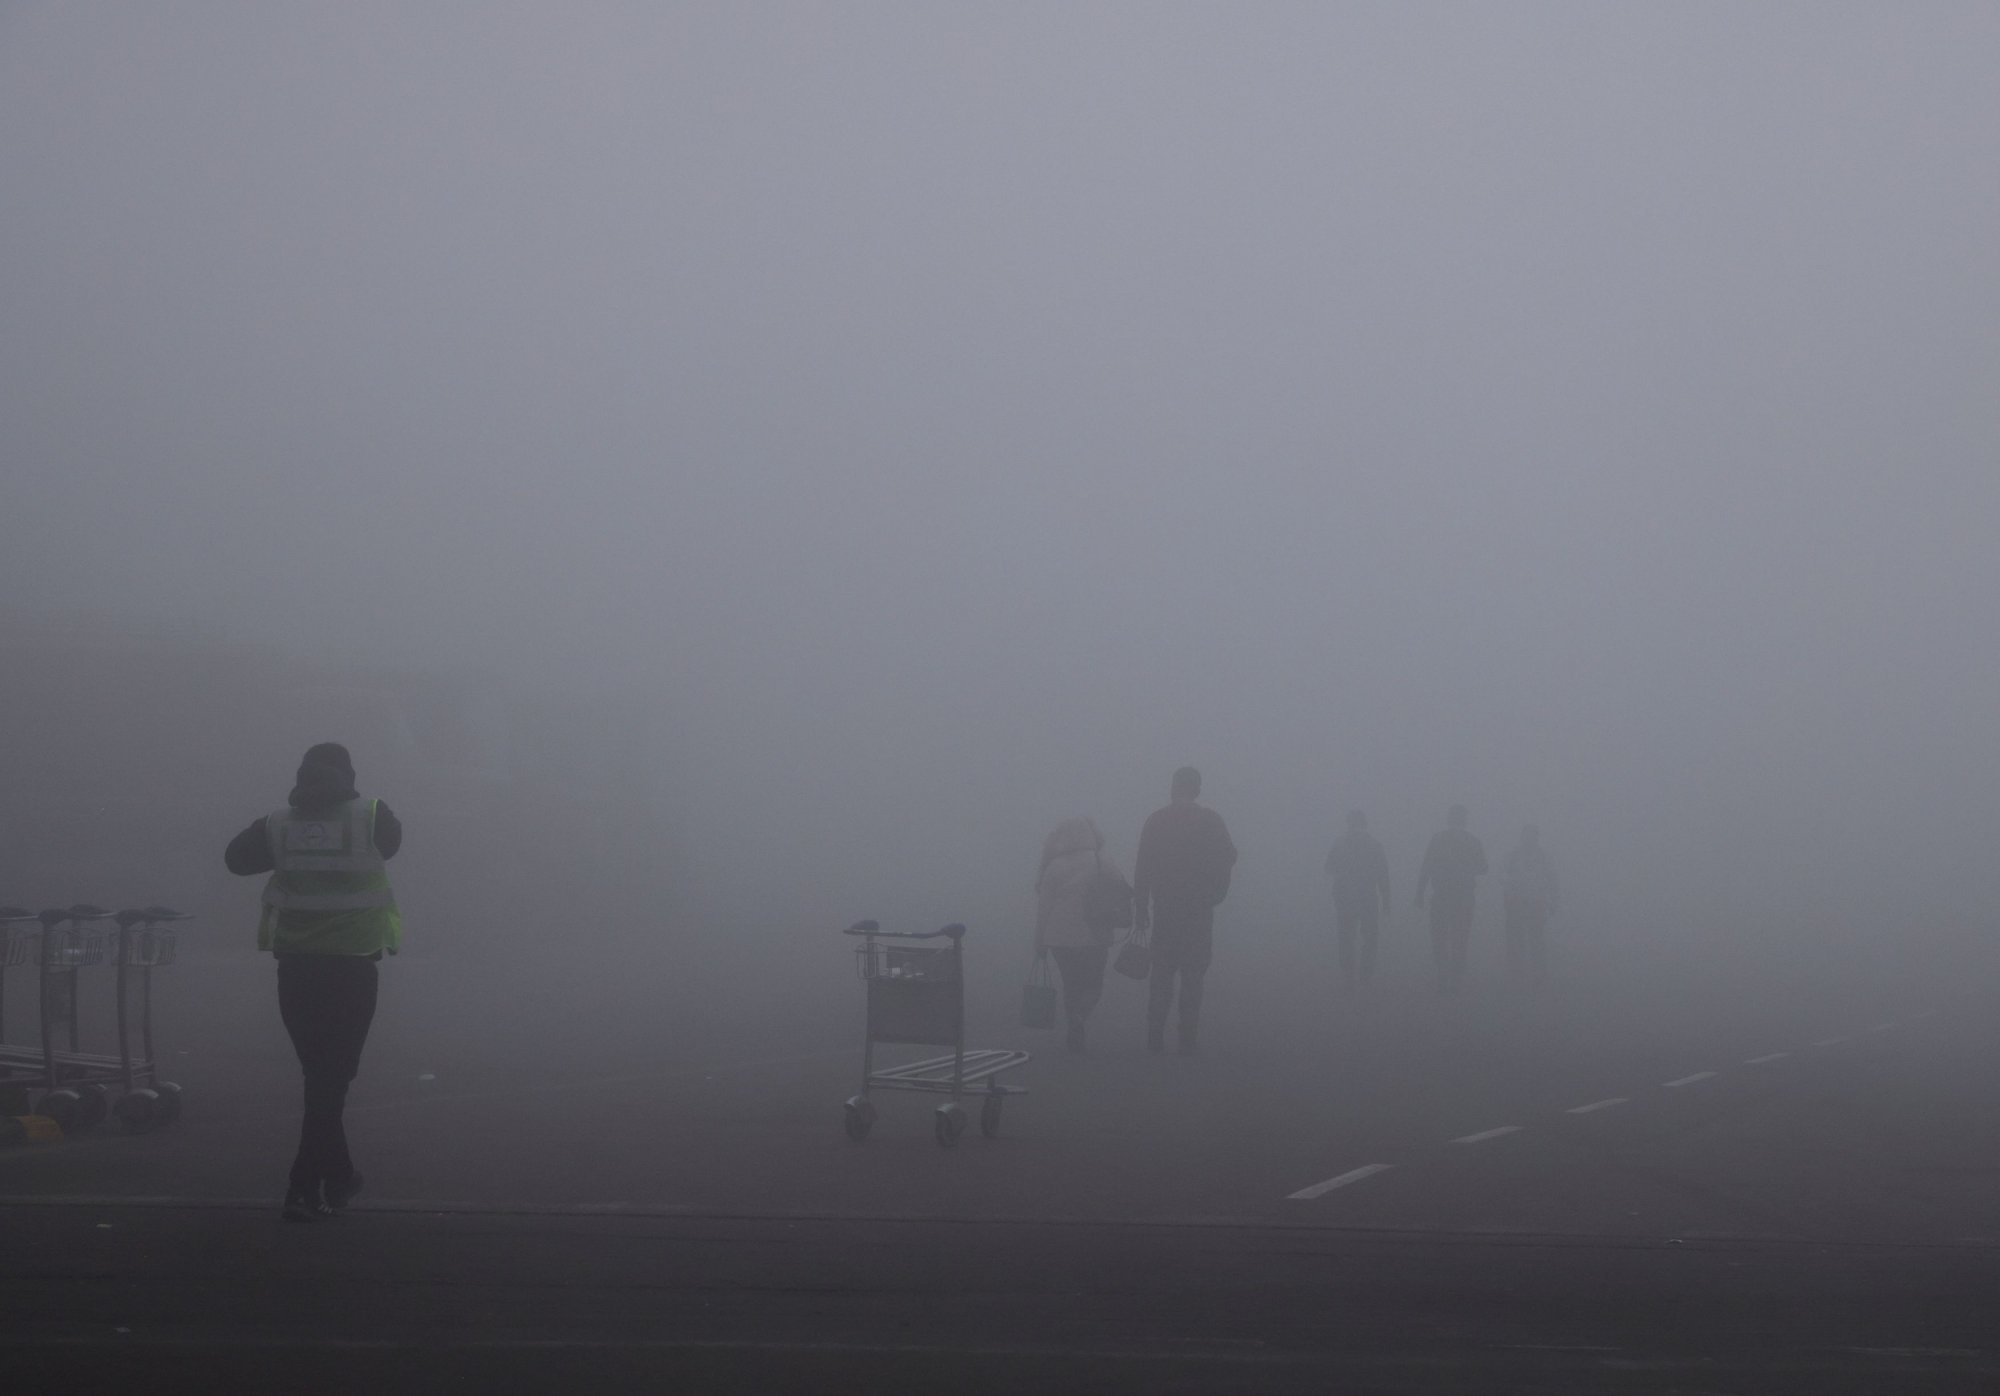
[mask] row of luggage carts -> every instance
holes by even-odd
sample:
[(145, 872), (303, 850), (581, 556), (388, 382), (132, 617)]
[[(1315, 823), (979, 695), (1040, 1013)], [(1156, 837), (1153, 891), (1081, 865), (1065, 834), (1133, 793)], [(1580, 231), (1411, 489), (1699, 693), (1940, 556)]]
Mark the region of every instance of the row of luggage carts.
[[(15, 907), (0, 907), (0, 1102), (0, 1115), (45, 1117), (64, 1133), (88, 1131), (112, 1115), (128, 1130), (140, 1134), (174, 1121), (181, 1112), (180, 1086), (162, 1078), (153, 1035), (152, 971), (173, 963), (177, 948), (177, 925), (190, 915), (159, 905), (118, 911), (83, 904), (35, 912)], [(116, 1054), (80, 1051), (79, 981), (84, 972), (108, 963), (115, 973)], [(8, 973), (35, 972), (37, 1021), (30, 1038), (14, 1037), (15, 1025), (6, 1019)]]

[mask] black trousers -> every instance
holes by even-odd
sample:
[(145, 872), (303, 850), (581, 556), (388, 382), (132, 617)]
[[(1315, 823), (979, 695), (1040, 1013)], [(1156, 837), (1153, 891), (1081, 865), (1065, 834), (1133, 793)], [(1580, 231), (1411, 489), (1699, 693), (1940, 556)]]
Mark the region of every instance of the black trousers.
[(1212, 962), (1214, 906), (1197, 902), (1175, 903), (1155, 899), (1151, 936), (1152, 958), (1148, 1000), (1148, 1037), (1160, 1036), (1178, 997), (1178, 1030), (1183, 1043), (1192, 1047), (1198, 1030), (1205, 987), (1205, 976)]
[(1085, 1021), (1101, 1000), (1109, 950), (1109, 946), (1087, 946), (1083, 947), (1054, 947), (1052, 952), (1060, 972), (1064, 1007), (1067, 1018), (1078, 1022)]
[(355, 1174), (344, 1131), (343, 1114), (348, 1087), (355, 1076), (377, 1003), (378, 973), (374, 959), (348, 955), (291, 955), (278, 959), (279, 1009), (303, 1071), (304, 1113), (298, 1150), (290, 1172), (290, 1191), (317, 1199), (325, 1188), (345, 1189)]
[(1352, 988), (1371, 981), (1375, 966), (1379, 927), (1379, 904), (1371, 899), (1368, 903), (1344, 904), (1336, 902), (1336, 922), (1340, 978), (1343, 988)]
[(1433, 891), (1430, 904), (1430, 926), (1438, 991), (1447, 995), (1456, 993), (1464, 978), (1475, 906), (1473, 893), (1468, 889), (1464, 891)]

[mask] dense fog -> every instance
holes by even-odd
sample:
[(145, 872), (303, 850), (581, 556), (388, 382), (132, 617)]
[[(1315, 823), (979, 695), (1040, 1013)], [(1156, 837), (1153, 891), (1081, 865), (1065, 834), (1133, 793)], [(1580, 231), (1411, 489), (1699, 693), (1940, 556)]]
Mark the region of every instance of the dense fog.
[(281, 798), (306, 743), (340, 739), (411, 831), (396, 869), (416, 954), (499, 944), (520, 976), (608, 925), (687, 964), (734, 946), (849, 996), (827, 933), (862, 915), (905, 926), (969, 922), (999, 983), (1025, 963), (1037, 850), (1057, 819), (1092, 814), (1124, 861), (1175, 766), (1197, 764), (1242, 853), (1220, 953), (1327, 973), (1326, 849), (1350, 808), (1371, 813), (1406, 907), (1425, 838), (1460, 801), (1497, 864), (1525, 820), (1541, 825), (1566, 885), (1562, 945), (1606, 974), (1729, 946), (1786, 962), (1947, 943), (1993, 912), (2000, 509), (1997, 12), (1989, 5), (336, 5), (0, 7), (0, 577), (6, 686), (4, 901), (177, 897), (200, 906), (214, 943), (248, 948), (256, 889), (222, 873), (221, 844)]

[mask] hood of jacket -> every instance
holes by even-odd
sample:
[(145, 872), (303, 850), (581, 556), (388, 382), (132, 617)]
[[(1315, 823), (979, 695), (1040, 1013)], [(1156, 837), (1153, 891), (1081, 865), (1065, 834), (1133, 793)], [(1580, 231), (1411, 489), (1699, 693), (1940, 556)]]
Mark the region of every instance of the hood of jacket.
[(296, 808), (325, 808), (358, 798), (351, 756), (345, 747), (337, 743), (320, 743), (308, 749), (297, 771), (294, 786), (288, 796), (289, 806)]
[(1045, 870), (1051, 861), (1068, 854), (1100, 851), (1103, 846), (1103, 838), (1090, 817), (1079, 816), (1065, 819), (1045, 838), (1040, 867)]

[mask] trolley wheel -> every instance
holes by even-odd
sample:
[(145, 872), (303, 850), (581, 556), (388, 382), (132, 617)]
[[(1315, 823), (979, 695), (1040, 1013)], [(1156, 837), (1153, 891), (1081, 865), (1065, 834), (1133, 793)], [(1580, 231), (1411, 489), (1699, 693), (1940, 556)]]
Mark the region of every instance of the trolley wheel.
[(140, 1087), (126, 1093), (119, 1098), (114, 1107), (114, 1114), (128, 1132), (136, 1134), (148, 1133), (166, 1122), (168, 1108), (163, 1097), (152, 1088)]
[(934, 1129), (936, 1140), (940, 1147), (949, 1148), (955, 1147), (967, 1126), (967, 1116), (961, 1106), (953, 1102), (938, 1107), (934, 1113), (935, 1118)]
[(870, 1101), (857, 1096), (844, 1103), (844, 1127), (848, 1138), (857, 1143), (866, 1141), (878, 1115), (876, 1109)]
[(37, 1113), (51, 1119), (65, 1135), (83, 1128), (81, 1124), (85, 1109), (81, 1095), (77, 1091), (67, 1088), (59, 1088), (43, 1094), (37, 1106)]
[(109, 1117), (111, 1104), (109, 1092), (101, 1083), (88, 1083), (79, 1088), (82, 1104), (83, 1113), (77, 1127), (78, 1131), (93, 1131)]
[(168, 1082), (156, 1082), (152, 1088), (160, 1095), (165, 1111), (162, 1123), (173, 1123), (180, 1118), (182, 1111), (182, 1088), (178, 1083)]
[(1005, 1092), (988, 1092), (982, 1102), (980, 1116), (980, 1126), (982, 1134), (988, 1138), (996, 1137), (1000, 1131)]

